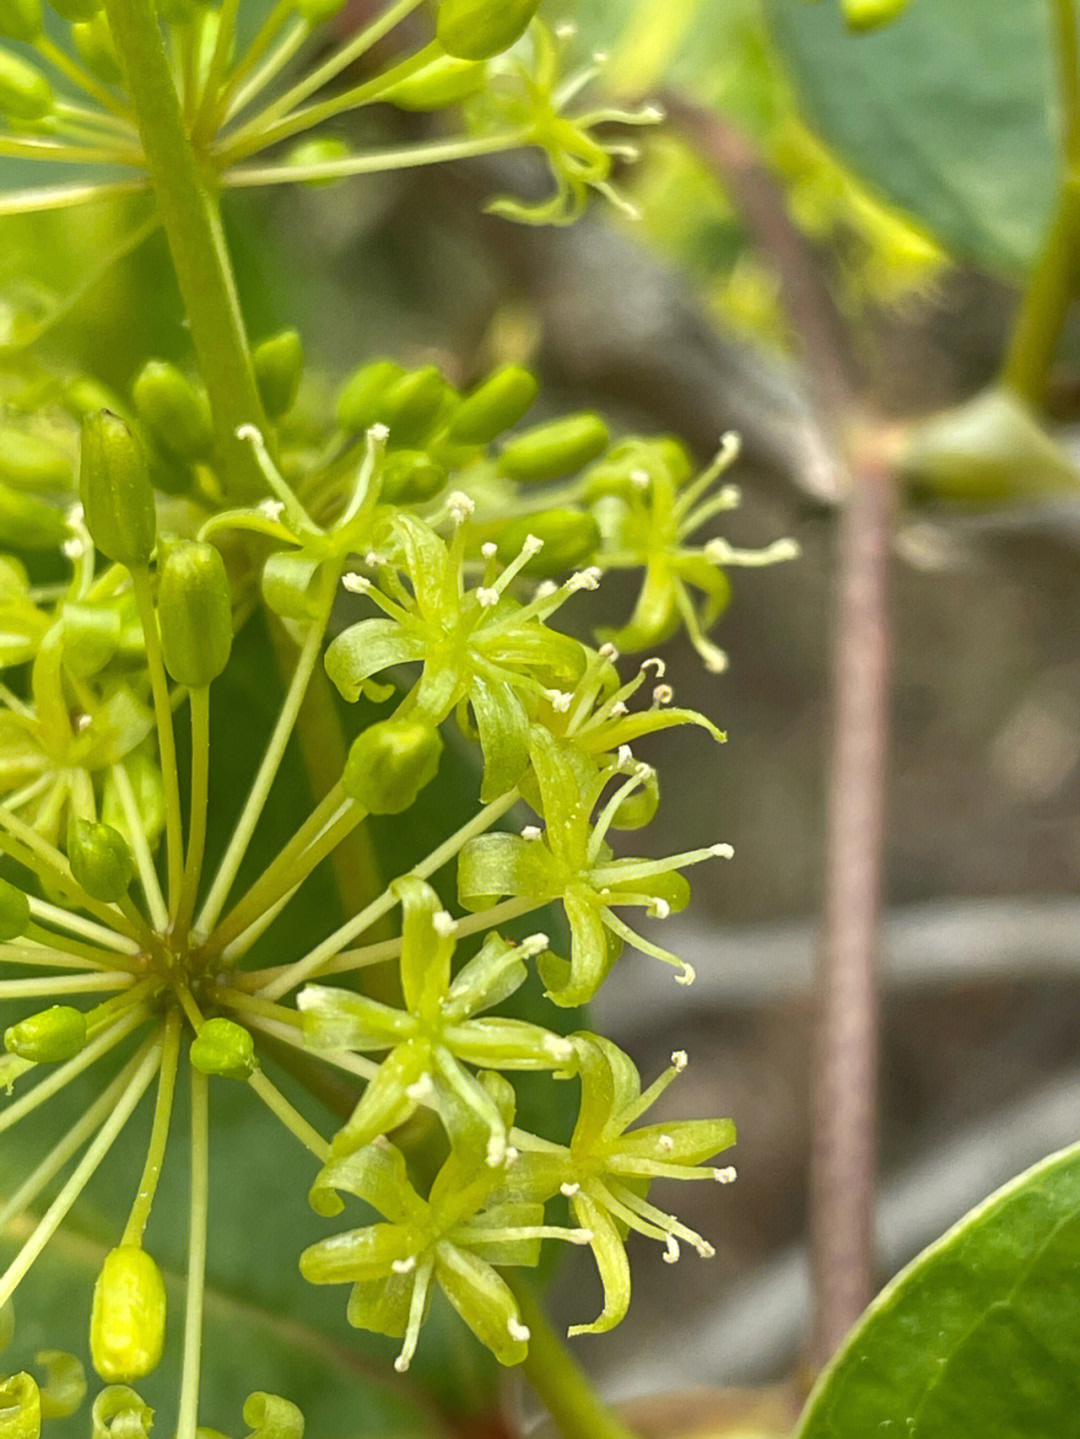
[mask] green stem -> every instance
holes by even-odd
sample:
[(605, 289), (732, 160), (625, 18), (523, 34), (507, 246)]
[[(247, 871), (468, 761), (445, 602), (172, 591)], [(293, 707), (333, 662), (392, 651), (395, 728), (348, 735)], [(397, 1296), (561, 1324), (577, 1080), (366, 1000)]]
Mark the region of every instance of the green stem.
[(198, 1408), (208, 1221), (209, 1161), (208, 1077), (191, 1065), (191, 1170), (188, 1261), (181, 1390), (177, 1427), (177, 1439), (196, 1439)]
[(248, 1080), (250, 1087), (300, 1143), (319, 1159), (320, 1163), (326, 1164), (330, 1157), (330, 1145), (261, 1072), (255, 1071)]
[(192, 740), (191, 799), (187, 856), (179, 896), (174, 929), (180, 946), (185, 943), (201, 876), (206, 839), (209, 761), (209, 685), (190, 690), (189, 694)]
[(183, 872), (183, 846), (180, 796), (171, 703), (154, 606), (149, 570), (143, 566), (131, 570), (134, 591), (144, 634), (147, 665), (150, 678), (158, 736), (165, 811), (168, 888), (170, 908), (176, 910)]
[(200, 371), (207, 388), (213, 415), (217, 453), (226, 490), (239, 497), (262, 493), (265, 487), (249, 446), (236, 438), (237, 428), (249, 423), (265, 431), (266, 419), (258, 393), (212, 178), (201, 170), (184, 125), (180, 103), (171, 77), (154, 0), (106, 0), (106, 14), (123, 69), (190, 327)]
[(1066, 162), (1071, 170), (1080, 166), (1080, 39), (1075, 0), (1053, 0), (1053, 20), (1058, 71), (1058, 93), (1061, 110), (1062, 138)]
[(122, 806), (139, 878), (150, 914), (151, 921), (157, 932), (163, 934), (168, 926), (168, 913), (154, 864), (145, 827), (128, 773), (123, 764), (117, 763), (112, 768), (112, 778)]
[(173, 1007), (166, 1019), (155, 1109), (148, 1149), (140, 1184), (121, 1241), (125, 1245), (141, 1245), (160, 1177), (171, 1121), (178, 1065), (182, 1018), (180, 1010)]
[(634, 1433), (603, 1402), (592, 1386), (585, 1372), (547, 1319), (527, 1285), (513, 1274), (503, 1274), (518, 1302), (522, 1318), (530, 1332), (527, 1356), (520, 1367), (548, 1409), (563, 1439), (637, 1439)]

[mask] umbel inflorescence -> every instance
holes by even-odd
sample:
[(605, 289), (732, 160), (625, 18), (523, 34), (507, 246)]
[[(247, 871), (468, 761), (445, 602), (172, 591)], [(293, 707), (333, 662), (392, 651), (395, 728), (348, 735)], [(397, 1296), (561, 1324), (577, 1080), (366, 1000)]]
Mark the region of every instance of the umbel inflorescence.
[[(368, 361), (341, 385), (332, 414), (296, 400), (305, 368), (299, 335), (287, 330), (251, 351), (252, 413), (221, 438), (221, 390), (151, 358), (123, 396), (9, 353), (2, 441), (19, 463), (19, 485), (0, 484), (0, 1087), (0, 1140), (32, 1132), (46, 1104), (77, 1094), (86, 1100), (51, 1149), (4, 1180), (0, 1235), (18, 1242), (0, 1282), (0, 1343), (12, 1339), (10, 1301), (148, 1098), (143, 1170), (86, 1305), (94, 1435), (145, 1435), (152, 1415), (134, 1387), (160, 1365), (167, 1328), (183, 1330), (177, 1439), (208, 1439), (198, 1401), (207, 1249), (210, 1090), (241, 1085), (277, 1118), (317, 1215), (369, 1215), (291, 1256), (311, 1284), (348, 1285), (348, 1322), (402, 1340), (395, 1367), (407, 1370), (437, 1291), (503, 1364), (522, 1361), (531, 1337), (507, 1274), (537, 1265), (544, 1240), (589, 1247), (602, 1280), (602, 1309), (571, 1332), (610, 1329), (629, 1304), (628, 1230), (657, 1239), (668, 1262), (710, 1244), (648, 1199), (654, 1178), (729, 1180), (734, 1171), (704, 1164), (734, 1143), (729, 1120), (642, 1122), (686, 1055), (644, 1090), (632, 1061), (601, 1035), (566, 1029), (567, 1010), (590, 1001), (628, 944), (692, 981), (690, 967), (630, 923), (635, 909), (660, 920), (688, 903), (687, 868), (731, 853), (723, 842), (656, 860), (614, 851), (613, 838), (649, 824), (659, 800), (656, 772), (633, 754), (640, 737), (687, 723), (724, 738), (703, 715), (675, 707), (658, 658), (627, 670), (619, 653), (648, 650), (682, 627), (713, 671), (725, 662), (707, 632), (728, 601), (727, 565), (788, 557), (790, 544), (748, 555), (700, 532), (738, 498), (723, 478), (738, 448), (729, 437), (704, 471), (670, 437), (615, 439), (592, 412), (523, 427), (538, 390), (531, 373), (510, 363), (460, 394), (435, 367)], [(334, 100), (309, 101), (419, 6), (404, 0), (247, 120), (327, 9), (280, 2), (234, 60), (237, 8), (168, 7), (176, 88), (193, 153), (217, 185), (249, 183), (253, 154), (374, 99), (417, 109), (466, 101), (468, 136), (383, 160), (392, 165), (540, 143), (553, 159), (557, 194), (538, 218), (563, 219), (591, 185), (606, 191), (614, 146), (591, 136), (594, 123), (642, 117), (604, 110), (566, 118), (583, 78), (558, 80), (559, 41), (533, 19), (536, 3), (489, 6), (443, 0), (432, 41)], [(0, 52), (0, 109), (8, 116), (7, 152), (130, 166), (137, 178), (100, 183), (154, 189), (118, 68), (107, 70), (110, 30), (125, 8), (64, 0), (74, 52), (46, 35), (34, 0), (0, 0), (0, 25), (84, 94), (59, 100), (27, 59)], [(406, 815), (438, 776), (452, 734), (476, 752), (466, 821), (448, 825), (425, 855), (297, 944), (283, 939), (291, 899), (354, 847), (372, 817)], [(351, 743), (329, 777), (314, 765), (314, 803), (254, 876), (244, 860), (263, 836), (306, 705), (328, 678), (346, 708)], [(281, 670), (261, 679), (281, 699), (247, 793), (212, 782), (214, 736), (246, 731), (246, 714), (221, 702), (252, 629), (270, 632)], [(26, 1439), (82, 1402), (88, 1386), (81, 1357), (50, 1351), (0, 1384), (0, 1433)], [(188, 1135), (186, 1297), (171, 1306), (154, 1253), (152, 1216), (181, 1091)], [(625, 623), (586, 642), (561, 629), (563, 607), (617, 568), (641, 572), (640, 595)], [(577, 1117), (568, 1135), (537, 1133), (521, 1119), (513, 1076), (532, 1071), (564, 1090)], [(262, 1068), (266, 1055), (290, 1056), (294, 1077), (321, 1096), (332, 1073), (338, 1114), (314, 1125)], [(298, 1439), (304, 1422), (288, 1399), (256, 1390), (242, 1416), (264, 1439)], [(372, 156), (275, 162), (261, 178), (327, 178), (376, 167)], [(532, 972), (552, 1004), (545, 1023), (503, 1012)], [(76, 203), (88, 186), (12, 196), (9, 209)]]

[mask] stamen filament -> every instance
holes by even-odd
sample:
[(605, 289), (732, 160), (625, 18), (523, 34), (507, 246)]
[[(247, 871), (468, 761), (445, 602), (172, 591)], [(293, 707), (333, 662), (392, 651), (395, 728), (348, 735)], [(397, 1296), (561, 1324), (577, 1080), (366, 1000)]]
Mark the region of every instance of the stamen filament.
[(36, 187), (9, 191), (0, 196), (0, 216), (36, 213), (74, 207), (93, 201), (119, 198), (147, 192), (150, 185), (148, 177), (136, 180), (130, 180)]
[(631, 880), (635, 881), (652, 877), (699, 863), (711, 858), (731, 858), (733, 851), (729, 845), (719, 844), (679, 853), (663, 860), (631, 862), (618, 861), (611, 865), (595, 867), (591, 872), (593, 881), (598, 885), (619, 884)]
[(133, 588), (142, 625), (158, 736), (160, 763), (164, 792), (169, 907), (174, 910), (178, 901), (183, 871), (183, 845), (179, 783), (168, 679), (165, 670), (152, 593), (149, 571), (145, 565), (131, 569)]
[(208, 1081), (205, 1074), (190, 1065), (191, 1091), (191, 1163), (188, 1258), (182, 1372), (176, 1439), (196, 1439), (198, 1408), (208, 1220), (209, 1162)]
[(138, 1190), (126, 1225), (121, 1244), (140, 1246), (158, 1185), (167, 1142), (172, 1113), (179, 1056), (182, 1019), (180, 1010), (174, 1007), (169, 1012), (165, 1021), (161, 1060), (155, 1109), (146, 1159)]
[[(265, 52), (282, 26), (295, 12), (295, 0), (278, 0), (259, 28), (245, 52), (233, 67), (221, 93), (221, 103), (225, 104), (241, 82), (247, 77)], [(304, 36), (310, 33), (310, 27), (301, 20), (299, 24)]]
[(135, 978), (127, 973), (100, 972), (80, 975), (38, 977), (5, 981), (0, 981), (0, 1000), (16, 1000), (117, 990), (130, 987)]
[(267, 1077), (259, 1071), (254, 1071), (247, 1081), (250, 1087), (300, 1143), (318, 1158), (322, 1164), (328, 1163), (331, 1152), (330, 1145), (294, 1107)]
[(98, 102), (102, 107), (130, 125), (131, 119), (127, 106), (98, 81), (45, 34), (39, 34), (34, 42), (36, 51), (75, 87)]
[[(224, 105), (217, 128), (231, 121), (255, 99), (292, 59), (310, 34), (310, 28), (305, 21), (297, 19), (281, 40), (277, 47), (243, 84), (235, 85), (242, 72), (246, 76), (244, 65), (254, 48), (254, 43), (242, 63), (234, 68), (233, 74), (221, 94), (218, 111)], [(286, 16), (294, 11), (293, 0), (284, 0), (284, 4), (276, 7)]]
[[(246, 1015), (245, 1022), (248, 1027), (262, 1032), (268, 1037), (302, 1051), (310, 1057), (368, 1081), (374, 1077), (380, 1067), (377, 1063), (346, 1051), (311, 1050), (295, 1027), (290, 1024), (260, 1017), (256, 1015)], [(222, 1003), (228, 1003), (223, 997)]]
[(520, 148), (527, 145), (531, 131), (519, 128), (491, 135), (425, 142), (390, 150), (366, 152), (341, 159), (301, 166), (269, 165), (261, 167), (227, 169), (222, 177), (226, 188), (244, 188), (346, 178), (364, 174), (379, 173), (483, 156)]
[(67, 969), (92, 972), (104, 968), (100, 963), (69, 952), (38, 945), (5, 943), (0, 945), (0, 963), (8, 963), (46, 968)]
[(127, 770), (121, 763), (112, 767), (111, 774), (123, 809), (139, 879), (149, 911), (152, 925), (159, 934), (166, 931), (169, 921), (168, 912), (150, 849), (149, 842)]
[(417, 1269), (410, 1300), (410, 1308), (402, 1350), (394, 1361), (394, 1369), (401, 1374), (408, 1370), (416, 1348), (428, 1291), (434, 1267), (434, 1255), (428, 1253), (420, 1263)]
[(179, 946), (185, 943), (201, 877), (206, 838), (209, 762), (209, 685), (194, 688), (189, 692), (192, 753), (188, 844), (186, 860), (177, 902), (174, 930)]

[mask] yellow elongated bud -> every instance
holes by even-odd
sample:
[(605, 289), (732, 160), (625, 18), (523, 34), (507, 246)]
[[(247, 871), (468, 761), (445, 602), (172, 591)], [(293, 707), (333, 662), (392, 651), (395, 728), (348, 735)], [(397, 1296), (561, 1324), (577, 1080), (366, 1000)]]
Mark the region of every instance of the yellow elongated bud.
[(22, 1372), (5, 1379), (0, 1379), (0, 1439), (41, 1439), (41, 1409), (40, 1394), (37, 1384), (29, 1374)]
[(0, 0), (0, 34), (17, 41), (28, 42), (35, 40), (42, 30), (42, 10), (40, 0)]
[(501, 533), (497, 541), (499, 556), (507, 564), (518, 556), (531, 534), (543, 541), (543, 547), (529, 559), (522, 568), (523, 573), (539, 577), (549, 577), (584, 565), (595, 555), (601, 540), (599, 525), (590, 513), (569, 509), (552, 509), (515, 519)]
[(437, 728), (424, 720), (412, 717), (381, 721), (370, 726), (353, 741), (342, 778), (345, 792), (373, 814), (396, 814), (410, 808), (420, 791), (433, 780), (438, 770), (443, 744)]
[(5, 49), (0, 49), (0, 112), (12, 120), (34, 122), (44, 118), (54, 110), (54, 95), (49, 83), (41, 72), (20, 57)]
[(410, 111), (433, 111), (462, 101), (482, 88), (485, 80), (485, 65), (480, 62), (445, 55), (438, 56), (428, 64), (394, 85), (380, 95), (380, 99)]
[(404, 374), (402, 367), (391, 360), (376, 360), (359, 367), (348, 378), (339, 393), (336, 406), (336, 416), (341, 427), (351, 433), (362, 433), (379, 421), (381, 400), (387, 389)]
[(0, 482), (0, 530), (5, 544), (31, 550), (55, 549), (62, 544), (68, 532), (66, 522), (60, 510), (31, 495), (16, 491)]
[(475, 60), (487, 59), (509, 48), (523, 34), (539, 8), (539, 0), (442, 0), (437, 21), (437, 38), (449, 54), (461, 58)]
[(118, 831), (103, 823), (94, 823), (72, 816), (68, 827), (67, 852), (73, 875), (82, 888), (94, 898), (106, 902), (113, 902), (125, 896), (135, 872), (135, 865), (129, 845)]
[(120, 1245), (107, 1255), (94, 1287), (90, 1331), (90, 1346), (93, 1365), (99, 1376), (109, 1382), (133, 1380), (151, 1374), (160, 1361), (165, 1337), (166, 1311), (166, 1293), (160, 1270), (151, 1256), (138, 1245)]
[(86, 1042), (87, 1028), (85, 1015), (79, 1010), (70, 1006), (57, 1005), (30, 1016), (7, 1029), (4, 1034), (4, 1047), (8, 1052), (37, 1063), (60, 1063), (72, 1058), (81, 1051)]
[(234, 1021), (221, 1016), (208, 1019), (191, 1045), (190, 1058), (195, 1068), (206, 1074), (245, 1080), (258, 1068), (252, 1037), (248, 1030)]
[(231, 592), (224, 564), (219, 552), (208, 543), (182, 541), (169, 546), (160, 570), (157, 603), (164, 663), (171, 676), (180, 684), (196, 689), (207, 686), (223, 672), (228, 662), (233, 636)]
[(122, 79), (122, 71), (107, 18), (102, 9), (89, 19), (72, 25), (71, 34), (75, 47), (87, 68), (99, 79), (110, 85), (118, 85)]
[(259, 392), (265, 411), (272, 420), (284, 414), (292, 407), (296, 397), (304, 362), (303, 347), (299, 333), (293, 329), (288, 329), (259, 343), (253, 349), (252, 360)]
[(31, 920), (30, 906), (26, 894), (8, 881), (0, 878), (0, 942), (8, 942), (24, 934)]
[(609, 443), (609, 432), (603, 420), (596, 414), (586, 412), (537, 426), (509, 441), (498, 458), (498, 472), (512, 479), (528, 482), (542, 482), (571, 474), (597, 457)]
[(845, 21), (849, 29), (857, 31), (870, 30), (886, 24), (899, 16), (907, 7), (911, 0), (843, 0), (843, 9)]
[(140, 418), (162, 452), (175, 459), (191, 462), (206, 458), (212, 449), (213, 441), (212, 420), (208, 400), (176, 366), (167, 361), (151, 360), (143, 367), (132, 386), (132, 397)]
[(97, 548), (110, 559), (129, 567), (146, 565), (151, 555), (156, 541), (156, 513), (146, 457), (140, 442), (124, 422), (110, 411), (103, 410), (83, 419), (79, 483), (86, 524)]
[(519, 365), (509, 364), (492, 374), (461, 402), (452, 416), (448, 426), (449, 437), (456, 442), (468, 444), (487, 444), (520, 421), (535, 401), (539, 388), (538, 382), (531, 372)]

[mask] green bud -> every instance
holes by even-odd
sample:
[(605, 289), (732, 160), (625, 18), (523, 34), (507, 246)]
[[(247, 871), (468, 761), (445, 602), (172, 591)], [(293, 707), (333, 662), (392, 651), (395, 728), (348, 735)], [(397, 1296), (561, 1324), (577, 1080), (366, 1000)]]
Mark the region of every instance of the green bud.
[(8, 881), (0, 878), (0, 942), (8, 942), (24, 934), (31, 921), (30, 905), (26, 894)]
[(402, 375), (388, 386), (381, 396), (377, 420), (389, 428), (389, 445), (397, 449), (416, 447), (427, 437), (446, 400), (449, 387), (436, 366), (425, 366)]
[(109, 85), (118, 85), (123, 77), (118, 55), (116, 51), (107, 16), (102, 9), (89, 20), (73, 24), (71, 28), (72, 41), (87, 68), (99, 79)]
[(91, 1410), (91, 1439), (147, 1439), (153, 1426), (154, 1411), (140, 1397), (137, 1392), (125, 1385), (109, 1385), (97, 1395)]
[(522, 366), (510, 363), (492, 374), (460, 403), (450, 421), (448, 428), (449, 437), (456, 442), (471, 444), (487, 444), (519, 422), (535, 401), (539, 388), (536, 378)]
[(99, 672), (112, 659), (120, 645), (122, 634), (122, 622), (120, 610), (115, 604), (96, 604), (88, 602), (68, 602), (61, 610), (64, 641), (64, 665), (70, 675), (80, 679), (88, 678)]
[(73, 22), (89, 20), (102, 9), (103, 0), (50, 0), (51, 8), (64, 18)]
[(241, 1025), (224, 1017), (215, 1017), (206, 1021), (191, 1045), (190, 1054), (191, 1063), (204, 1074), (246, 1080), (258, 1066), (251, 1034)]
[(609, 432), (603, 420), (596, 414), (587, 412), (539, 425), (510, 440), (503, 449), (498, 460), (499, 473), (517, 481), (540, 482), (556, 479), (578, 470), (595, 458), (605, 449), (609, 441)]
[(385, 500), (396, 503), (417, 503), (431, 498), (439, 492), (446, 482), (448, 475), (446, 468), (432, 460), (426, 452), (421, 450), (395, 450), (385, 457), (382, 473), (382, 495)]
[(304, 362), (303, 347), (299, 333), (293, 329), (288, 329), (259, 343), (252, 352), (252, 361), (261, 400), (268, 417), (275, 419), (284, 414), (292, 407), (296, 397)]
[[(300, 142), (289, 150), (284, 163), (293, 168), (303, 168), (316, 165), (330, 163), (348, 158), (352, 153), (350, 145), (342, 137), (314, 137)], [(309, 179), (301, 182), (311, 188), (329, 187), (342, 182), (340, 177), (327, 179)]]
[(139, 1245), (120, 1245), (107, 1255), (94, 1287), (90, 1331), (90, 1346), (93, 1365), (100, 1377), (107, 1381), (128, 1381), (149, 1375), (157, 1366), (161, 1357), (165, 1335), (166, 1297), (162, 1276), (156, 1262)]
[(229, 659), (233, 636), (231, 591), (224, 563), (218, 550), (208, 543), (183, 541), (169, 545), (159, 572), (157, 604), (164, 664), (173, 679), (191, 689), (206, 687), (224, 671)]
[(5, 427), (0, 433), (0, 480), (17, 487), (51, 489), (68, 488), (71, 479), (72, 461), (69, 453), (47, 438), (12, 427)]
[(339, 393), (336, 406), (336, 416), (340, 427), (351, 433), (361, 434), (380, 420), (380, 406), (386, 390), (405, 374), (401, 366), (390, 360), (377, 360), (361, 366), (349, 376)]
[(39, 1064), (61, 1063), (80, 1053), (86, 1042), (87, 1024), (83, 1012), (70, 1006), (56, 1005), (29, 1017), (10, 1027), (4, 1032), (4, 1044), (6, 1051)]
[(543, 548), (530, 558), (522, 568), (522, 573), (536, 577), (550, 577), (585, 564), (595, 555), (601, 540), (599, 526), (591, 513), (567, 509), (550, 509), (511, 521), (501, 533), (497, 541), (499, 557), (507, 564), (520, 553), (529, 535), (533, 535), (543, 541)]
[(123, 420), (106, 409), (83, 419), (79, 483), (86, 524), (97, 548), (110, 559), (129, 567), (142, 566), (148, 562), (156, 542), (156, 513), (146, 457), (141, 444)]
[[(163, 783), (159, 767), (143, 749), (136, 749), (127, 754), (122, 763), (130, 781), (140, 819), (151, 848), (164, 829), (165, 811)], [(101, 807), (101, 819), (122, 834), (131, 843), (127, 819), (117, 785), (111, 769), (106, 772)]]
[(42, 31), (42, 10), (40, 0), (0, 0), (0, 34), (15, 40), (25, 42), (33, 42)]
[(437, 21), (437, 38), (449, 55), (472, 60), (483, 60), (498, 54), (513, 45), (525, 31), (539, 8), (539, 0), (442, 0)]
[(68, 534), (67, 524), (61, 511), (43, 501), (0, 484), (0, 534), (5, 544), (21, 549), (52, 550), (59, 548)]
[(650, 770), (640, 787), (628, 794), (619, 806), (612, 821), (612, 827), (621, 830), (636, 830), (649, 824), (655, 816), (659, 802), (659, 786), (655, 770)]
[(5, 1379), (0, 1379), (0, 1436), (4, 1439), (40, 1439), (42, 1418), (41, 1411), (40, 1394), (37, 1384), (29, 1374), (22, 1372)]
[(417, 716), (380, 721), (370, 726), (353, 741), (342, 777), (345, 792), (372, 814), (397, 814), (411, 807), (420, 792), (437, 774), (443, 743), (436, 727)]
[(151, 360), (143, 367), (132, 386), (132, 397), (139, 416), (164, 454), (175, 459), (191, 462), (206, 458), (213, 447), (213, 429), (210, 408), (206, 396), (191, 383), (176, 366), (167, 361)]
[(0, 48), (0, 112), (13, 121), (36, 122), (51, 114), (54, 108), (54, 96), (51, 86), (42, 73), (19, 56)]
[(432, 111), (461, 102), (481, 89), (485, 83), (486, 73), (484, 64), (447, 55), (437, 57), (429, 63), (381, 93), (379, 98), (400, 108), (411, 111)]
[(129, 846), (121, 834), (107, 824), (90, 822), (73, 815), (69, 821), (67, 849), (72, 872), (78, 884), (93, 898), (106, 902), (116, 902), (126, 894), (135, 873), (135, 865)]
[(907, 6), (910, 0), (843, 0), (843, 11), (846, 24), (849, 29), (857, 31), (871, 30), (888, 23), (897, 17)]

